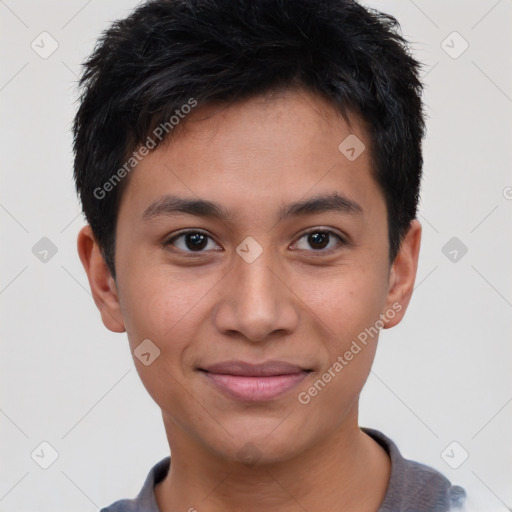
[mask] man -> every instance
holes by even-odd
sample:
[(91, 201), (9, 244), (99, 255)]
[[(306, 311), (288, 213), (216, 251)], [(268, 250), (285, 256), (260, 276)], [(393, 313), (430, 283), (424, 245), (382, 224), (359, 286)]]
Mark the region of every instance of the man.
[(78, 250), (105, 327), (117, 333), (126, 331), (140, 379), (161, 410), (172, 456), (154, 466), (136, 500), (120, 500), (104, 511), (246, 511), (345, 510), (365, 512), (412, 511), (448, 511), (463, 504), (465, 492), (432, 468), (404, 459), (393, 442), (382, 433), (358, 426), (358, 398), (372, 365), (380, 329), (393, 327), (403, 318), (414, 287), (422, 229), (416, 217), (422, 166), (421, 142), (424, 132), (418, 64), (411, 56), (394, 19), (347, 0), (161, 0), (148, 2), (106, 31), (84, 69), (81, 104), (75, 122), (75, 178), (88, 224), (78, 235)]

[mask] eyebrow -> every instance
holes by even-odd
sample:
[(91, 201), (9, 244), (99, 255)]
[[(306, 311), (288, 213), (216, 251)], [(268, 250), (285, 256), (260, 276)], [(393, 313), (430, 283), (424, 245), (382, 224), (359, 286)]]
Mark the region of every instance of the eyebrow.
[[(172, 195), (165, 195), (151, 204), (142, 215), (142, 220), (148, 221), (158, 217), (166, 217), (182, 213), (225, 221), (233, 219), (234, 215), (221, 205), (204, 199), (184, 198)], [(288, 204), (281, 207), (278, 214), (278, 222), (293, 217), (328, 212), (335, 212), (343, 214), (363, 214), (363, 208), (354, 201), (337, 193), (325, 194)]]

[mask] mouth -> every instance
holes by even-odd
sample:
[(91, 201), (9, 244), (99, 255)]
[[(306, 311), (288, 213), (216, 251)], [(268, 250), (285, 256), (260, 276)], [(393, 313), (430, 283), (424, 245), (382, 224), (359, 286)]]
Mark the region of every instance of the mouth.
[(271, 361), (259, 364), (252, 364), (241, 361), (227, 361), (198, 369), (212, 386), (231, 398), (248, 402), (257, 402), (271, 400), (280, 396), (294, 388), (312, 372), (312, 370), (281, 361)]

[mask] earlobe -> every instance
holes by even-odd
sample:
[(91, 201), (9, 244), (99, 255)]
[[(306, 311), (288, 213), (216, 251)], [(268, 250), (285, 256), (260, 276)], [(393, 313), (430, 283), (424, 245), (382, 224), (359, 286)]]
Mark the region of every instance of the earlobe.
[(120, 306), (118, 293), (116, 284), (106, 264), (98, 244), (96, 241), (90, 226), (86, 225), (80, 230), (77, 240), (77, 248), (80, 259), (86, 272), (94, 301), (100, 312), (104, 325), (111, 331), (120, 333), (125, 331), (125, 328)]
[(389, 285), (385, 311), (383, 313), (384, 328), (389, 328), (395, 326), (402, 320), (412, 295), (417, 270), (421, 238), (422, 227), (418, 220), (412, 220), (408, 231), (403, 240), (397, 255), (392, 265), (390, 272)]

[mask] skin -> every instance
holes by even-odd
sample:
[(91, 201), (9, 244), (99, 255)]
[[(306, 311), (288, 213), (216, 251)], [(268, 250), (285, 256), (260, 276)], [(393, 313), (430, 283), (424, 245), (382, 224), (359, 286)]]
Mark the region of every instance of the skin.
[[(160, 356), (148, 366), (133, 358), (144, 386), (161, 409), (173, 460), (167, 477), (154, 489), (161, 511), (276, 511), (308, 511), (343, 510), (375, 512), (384, 499), (390, 475), (390, 461), (385, 451), (358, 427), (358, 398), (373, 363), (378, 336), (374, 337), (306, 406), (297, 401), (299, 392), (308, 390), (349, 348), (358, 335), (385, 314), (384, 329), (401, 321), (411, 297), (417, 268), (422, 226), (414, 219), (393, 264), (389, 263), (386, 207), (383, 195), (371, 175), (370, 143), (361, 120), (351, 115), (349, 125), (325, 100), (302, 90), (287, 90), (218, 109), (210, 105), (196, 108), (169, 141), (144, 158), (130, 177), (123, 195), (118, 215), (115, 264), (116, 280), (111, 277), (89, 226), (85, 226), (78, 235), (78, 250), (105, 327), (115, 332), (127, 332), (132, 352), (148, 337), (160, 349)], [(278, 359), (314, 370), (297, 387), (270, 402), (250, 403), (229, 398), (212, 386), (196, 368), (231, 359), (258, 362)], [(143, 221), (143, 211), (165, 194), (213, 200), (233, 214), (223, 221), (190, 214), (164, 215)], [(278, 209), (288, 203), (335, 192), (359, 204), (362, 213), (330, 211), (277, 220)], [(172, 235), (183, 229), (199, 229), (211, 237), (198, 254), (183, 236), (166, 246)], [(355, 161), (349, 161), (337, 148), (349, 134), (355, 134), (367, 147)], [(303, 232), (311, 228), (322, 228), (343, 236), (349, 244), (340, 244), (333, 234), (319, 250)], [(235, 250), (250, 235), (262, 248), (261, 256), (247, 264)], [(240, 459), (249, 449), (257, 455), (251, 465)], [(392, 320), (385, 312), (395, 309)]]

